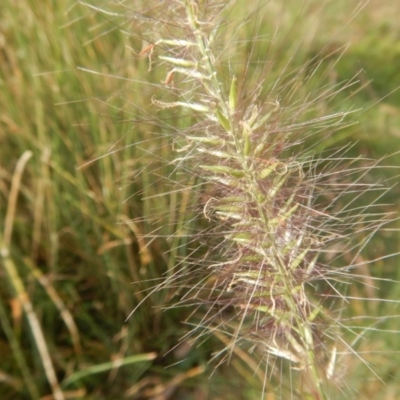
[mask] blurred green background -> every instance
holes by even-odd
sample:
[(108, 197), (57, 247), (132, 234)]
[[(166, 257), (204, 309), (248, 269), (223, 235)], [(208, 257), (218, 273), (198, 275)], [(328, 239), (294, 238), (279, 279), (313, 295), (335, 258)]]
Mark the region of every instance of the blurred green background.
[[(167, 164), (174, 157), (168, 130), (160, 130), (149, 100), (158, 87), (142, 86), (139, 81), (160, 82), (162, 76), (148, 70), (147, 62), (134, 54), (143, 46), (127, 16), (103, 15), (72, 0), (18, 0), (3, 0), (0, 6), (0, 323), (0, 399), (18, 399), (259, 399), (262, 386), (256, 360), (243, 353), (215, 371), (208, 361), (225, 339), (217, 334), (200, 346), (180, 339), (188, 329), (182, 322), (190, 315), (191, 309), (161, 309), (172, 302), (174, 287), (152, 294), (128, 321), (124, 321), (149, 292), (192, 248), (183, 235), (195, 223), (188, 191), (168, 194), (172, 182), (191, 179)], [(308, 62), (323, 63), (310, 84), (334, 84), (355, 78), (359, 82), (322, 105), (328, 113), (338, 109), (363, 109), (355, 117), (359, 123), (341, 131), (324, 147), (356, 142), (352, 152), (379, 160), (400, 149), (400, 79), (400, 4), (392, 0), (371, 1), (358, 9), (347, 1), (275, 1), (261, 8), (264, 15), (256, 33), (265, 39), (254, 58), (272, 60), (271, 80), (285, 68), (295, 71)], [(367, 331), (356, 347), (376, 375), (358, 363), (350, 364), (343, 380), (362, 399), (400, 399), (400, 354), (398, 306), (400, 273), (398, 258), (392, 257), (358, 267), (357, 274), (364, 285), (355, 286), (351, 295), (369, 300), (382, 297), (388, 301), (351, 301), (347, 313), (352, 317), (367, 315), (380, 324)], [(400, 251), (398, 224), (393, 223), (369, 244), (365, 257), (377, 258)], [(229, 34), (223, 35), (227, 53), (246, 58), (246, 43), (254, 44), (253, 29), (242, 29), (242, 42), (229, 43)], [(369, 179), (389, 179), (390, 184), (396, 184), (400, 155), (387, 158), (383, 163), (394, 167), (373, 171)], [(400, 189), (395, 186), (385, 197), (386, 211), (398, 212)], [(261, 3), (239, 0), (230, 25)], [(271, 384), (268, 400), (287, 398)], [(186, 122), (171, 115), (169, 123), (177, 128)], [(373, 281), (374, 275), (384, 280)]]

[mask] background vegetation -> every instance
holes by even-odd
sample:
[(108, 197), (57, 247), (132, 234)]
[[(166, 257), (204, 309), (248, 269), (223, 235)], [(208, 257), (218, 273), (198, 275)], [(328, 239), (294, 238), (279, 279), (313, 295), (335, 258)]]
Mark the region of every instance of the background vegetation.
[[(134, 25), (123, 25), (71, 0), (33, 2), (5, 0), (0, 6), (0, 240), (1, 247), (0, 294), (0, 398), (5, 399), (73, 398), (78, 399), (233, 399), (258, 399), (261, 387), (255, 360), (241, 353), (228, 365), (223, 365), (209, 378), (214, 366), (206, 364), (225, 337), (217, 335), (200, 346), (191, 346), (188, 341), (178, 342), (188, 327), (182, 323), (192, 310), (162, 308), (176, 294), (174, 288), (154, 293), (126, 323), (126, 318), (159, 279), (173, 269), (179, 259), (192, 250), (191, 244), (175, 234), (180, 226), (190, 228), (192, 200), (186, 192), (180, 197), (170, 191), (170, 182), (192, 179), (181, 175), (165, 162), (172, 158), (169, 132), (159, 130), (154, 110), (149, 108), (152, 86), (143, 93), (140, 81), (158, 82), (163, 78), (148, 70), (148, 63), (134, 53), (143, 46), (130, 31)], [(356, 117), (359, 123), (339, 132), (324, 148), (354, 142), (353, 153), (378, 159), (400, 149), (400, 79), (400, 28), (397, 22), (400, 6), (390, 0), (371, 1), (353, 18), (347, 1), (323, 2), (309, 0), (305, 3), (272, 1), (261, 32), (274, 43), (253, 57), (274, 60), (271, 77), (278, 76), (289, 62), (293, 72), (311, 60), (324, 63), (313, 82), (334, 84), (357, 76), (360, 84), (347, 90), (325, 104), (330, 109), (363, 109)], [(366, 332), (357, 349), (376, 375), (356, 363), (350, 366), (343, 381), (360, 392), (359, 398), (396, 399), (400, 397), (398, 298), (400, 294), (398, 258), (394, 257), (359, 266), (357, 273), (364, 285), (352, 287), (350, 296), (366, 299), (352, 301), (346, 312), (351, 317), (369, 315), (377, 324)], [(400, 236), (394, 224), (378, 234), (368, 247), (365, 256), (374, 259), (398, 252)], [(371, 181), (386, 178), (395, 184), (400, 158), (394, 155), (384, 161), (393, 168), (379, 169), (370, 176)], [(384, 198), (388, 211), (399, 211), (399, 187), (394, 187)], [(178, 127), (186, 122), (171, 113), (171, 125)], [(281, 398), (280, 391), (271, 386), (270, 399)], [(226, 35), (226, 52), (237, 51), (229, 48), (229, 35)], [(246, 45), (236, 49), (246, 58)], [(238, 2), (241, 7), (250, 7), (250, 2)], [(250, 31), (243, 41), (254, 40)], [(372, 281), (374, 275), (383, 281)]]

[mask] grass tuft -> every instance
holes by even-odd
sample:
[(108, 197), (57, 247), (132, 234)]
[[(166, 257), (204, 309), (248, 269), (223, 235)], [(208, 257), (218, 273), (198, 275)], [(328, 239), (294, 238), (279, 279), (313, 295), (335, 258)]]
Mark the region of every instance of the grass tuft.
[(32, 0), (5, 1), (0, 18), (0, 158), (1, 283), (0, 296), (1, 398), (37, 398), (228, 399), (287, 399), (397, 398), (400, 392), (396, 365), (398, 322), (398, 277), (397, 165), (399, 107), (396, 70), (398, 27), (393, 2), (370, 1), (351, 9), (347, 2), (229, 1), (190, 0), (115, 2), (44, 1), (39, 10)]

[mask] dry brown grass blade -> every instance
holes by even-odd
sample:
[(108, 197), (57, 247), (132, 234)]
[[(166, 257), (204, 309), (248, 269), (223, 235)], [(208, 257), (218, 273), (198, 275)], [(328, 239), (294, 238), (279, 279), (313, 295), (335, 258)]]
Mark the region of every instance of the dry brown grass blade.
[(39, 320), (36, 314), (32, 303), (27, 292), (23, 281), (20, 276), (16, 265), (10, 256), (10, 250), (12, 234), (17, 202), (22, 177), (26, 164), (33, 154), (31, 151), (25, 151), (17, 163), (14, 175), (13, 176), (5, 221), (4, 235), (4, 239), (0, 241), (1, 245), (0, 252), (4, 267), (10, 283), (14, 290), (15, 294), (23, 309), (27, 317), (45, 372), (48, 381), (52, 389), (54, 399), (59, 400), (64, 400), (65, 398), (60, 388), (56, 374)]
[(7, 214), (6, 213), (4, 232), (4, 248), (9, 248), (11, 243), (11, 239), (16, 208), (18, 195), (22, 177), (23, 172), (26, 164), (33, 154), (31, 151), (25, 151), (18, 161), (16, 167), (12, 180), (10, 193), (8, 201)]
[(30, 260), (25, 260), (30, 269), (32, 273), (45, 290), (48, 295), (60, 313), (60, 315), (64, 322), (70, 333), (75, 353), (78, 356), (82, 355), (82, 349), (79, 335), (79, 331), (71, 314), (63, 301), (51, 283), (48, 277), (43, 274)]

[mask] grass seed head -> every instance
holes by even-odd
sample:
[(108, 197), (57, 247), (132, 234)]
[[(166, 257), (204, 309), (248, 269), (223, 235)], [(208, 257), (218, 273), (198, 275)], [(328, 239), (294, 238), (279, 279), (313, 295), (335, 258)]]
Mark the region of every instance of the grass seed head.
[[(341, 321), (342, 307), (348, 300), (346, 285), (355, 266), (354, 262), (375, 231), (390, 220), (383, 214), (375, 215), (372, 211), (385, 188), (384, 184), (368, 182), (368, 174), (375, 165), (364, 159), (348, 156), (349, 148), (340, 146), (329, 154), (320, 151), (335, 132), (349, 125), (350, 110), (324, 113), (330, 101), (355, 83), (351, 82), (307, 91), (316, 69), (312, 60), (291, 74), (284, 69), (273, 81), (268, 81), (271, 72), (268, 66), (252, 67), (252, 54), (256, 52), (257, 40), (249, 42), (248, 60), (236, 67), (234, 55), (226, 61), (223, 52), (223, 36), (233, 32), (229, 24), (230, 1), (213, 1), (174, 0), (167, 2), (147, 2), (137, 21), (143, 37), (150, 43), (139, 53), (164, 70), (164, 79), (151, 103), (160, 110), (177, 110), (176, 114), (188, 119), (187, 124), (175, 130), (174, 147), (179, 153), (173, 164), (196, 177), (198, 192), (198, 218), (205, 215), (208, 225), (195, 236), (212, 248), (202, 260), (193, 260), (188, 256), (179, 261), (182, 267), (168, 276), (157, 288), (161, 289), (177, 285), (183, 288), (182, 298), (175, 306), (191, 304), (204, 311), (204, 316), (188, 335), (201, 338), (207, 333), (222, 336), (226, 347), (214, 357), (225, 360), (244, 349), (258, 356), (265, 365), (266, 376), (273, 376), (279, 359), (292, 371), (297, 371), (306, 393), (314, 399), (327, 399), (326, 384), (334, 380), (336, 367), (343, 353), (350, 349), (343, 336), (347, 326)], [(358, 202), (366, 194), (374, 191), (379, 195), (368, 204), (359, 206)], [(364, 242), (354, 243), (355, 231), (365, 236)], [(343, 264), (343, 252), (352, 254), (350, 262)], [(233, 37), (228, 43), (234, 47), (241, 43)], [(248, 27), (244, 22), (239, 28)]]

